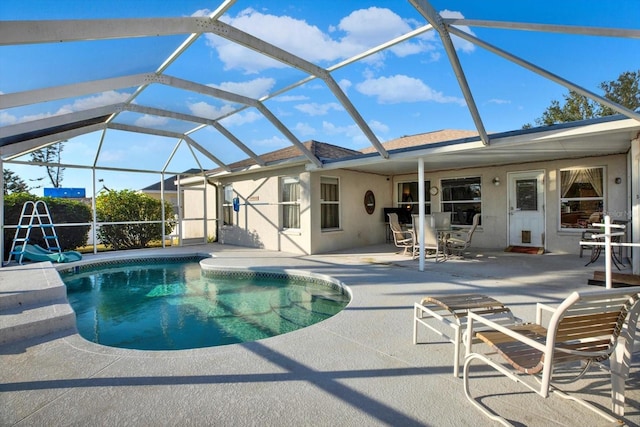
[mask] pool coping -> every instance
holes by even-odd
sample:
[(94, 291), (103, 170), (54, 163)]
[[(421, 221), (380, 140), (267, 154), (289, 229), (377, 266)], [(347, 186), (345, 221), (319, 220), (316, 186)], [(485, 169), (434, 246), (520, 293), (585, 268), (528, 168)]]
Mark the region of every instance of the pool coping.
[[(328, 284), (334, 289), (346, 293), (349, 297), (349, 302), (345, 308), (353, 302), (353, 292), (349, 286), (332, 276), (303, 269), (264, 266), (260, 267), (220, 265), (211, 263), (218, 259), (215, 254), (200, 252), (186, 252), (179, 254), (157, 254), (141, 256), (135, 255), (126, 256), (120, 255), (111, 257), (107, 256), (100, 259), (81, 260), (76, 262), (57, 265), (53, 265), (58, 273), (58, 280), (65, 284), (59, 274), (82, 267), (90, 268), (111, 265), (119, 265), (152, 260), (162, 261), (171, 260), (199, 259), (199, 263), (203, 272), (230, 273), (223, 275), (227, 276), (242, 273), (263, 274), (280, 276), (284, 275), (314, 280), (317, 283)], [(189, 349), (169, 350), (144, 350), (130, 349), (108, 346), (90, 341), (80, 335), (76, 328), (75, 333), (64, 338), (70, 345), (79, 350), (99, 354), (123, 357), (150, 358), (183, 357), (197, 357), (217, 349), (244, 343), (238, 343)], [(308, 328), (311, 328), (339, 315), (340, 311), (329, 318), (297, 330), (262, 339), (256, 341), (272, 340), (287, 335), (296, 333)], [(72, 307), (65, 296), (66, 303), (73, 312)]]

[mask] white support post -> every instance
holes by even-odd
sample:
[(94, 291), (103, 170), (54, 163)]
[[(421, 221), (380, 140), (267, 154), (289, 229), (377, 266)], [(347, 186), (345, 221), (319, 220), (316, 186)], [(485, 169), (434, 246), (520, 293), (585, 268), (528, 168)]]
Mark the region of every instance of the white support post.
[(425, 263), (424, 235), (425, 215), (425, 196), (424, 173), (424, 161), (421, 156), (418, 160), (418, 186), (419, 214), (419, 224), (418, 228), (420, 232), (418, 237), (419, 241), (419, 271), (424, 271)]
[(611, 258), (611, 224), (609, 215), (604, 215), (604, 223), (605, 255), (605, 284), (606, 289), (612, 289), (612, 285)]

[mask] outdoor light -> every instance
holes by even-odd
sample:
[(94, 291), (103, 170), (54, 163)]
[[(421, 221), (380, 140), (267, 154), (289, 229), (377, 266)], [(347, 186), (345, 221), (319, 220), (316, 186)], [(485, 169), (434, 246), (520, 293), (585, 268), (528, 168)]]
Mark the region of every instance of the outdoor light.
[(498, 177), (494, 177), (492, 181), (495, 186), (499, 186), (500, 184), (500, 178)]
[(620, 184), (622, 180), (620, 177), (616, 177), (614, 181), (616, 184)]

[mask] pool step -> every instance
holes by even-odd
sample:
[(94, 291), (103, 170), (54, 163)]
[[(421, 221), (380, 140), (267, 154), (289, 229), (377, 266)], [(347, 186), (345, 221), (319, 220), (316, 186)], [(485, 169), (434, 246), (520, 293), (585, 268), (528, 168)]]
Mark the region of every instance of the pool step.
[(72, 333), (76, 331), (75, 315), (66, 298), (66, 287), (53, 267), (50, 263), (36, 263), (12, 269), (11, 280), (2, 280), (6, 277), (0, 269), (0, 346), (18, 341), (44, 336), (65, 331)]
[(64, 331), (75, 332), (76, 325), (75, 314), (66, 300), (63, 301), (47, 302), (39, 306), (30, 306), (11, 310), (3, 311), (0, 317), (0, 346), (18, 341), (45, 336), (50, 334), (57, 333)]

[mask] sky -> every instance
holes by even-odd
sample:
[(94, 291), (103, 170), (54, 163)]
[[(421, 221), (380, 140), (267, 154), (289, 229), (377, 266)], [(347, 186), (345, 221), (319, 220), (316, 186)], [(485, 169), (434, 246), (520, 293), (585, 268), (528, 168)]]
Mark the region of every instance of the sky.
[[(333, 77), (380, 141), (444, 129), (476, 129), (438, 34), (431, 30), (398, 45), (332, 72)], [(425, 25), (427, 21), (405, 0), (254, 1), (237, 0), (221, 20), (326, 69), (386, 41)], [(0, 46), (0, 95), (100, 79), (154, 72), (185, 39), (186, 35), (10, 46)], [(615, 80), (622, 72), (640, 70), (640, 39), (630, 39), (468, 27), (463, 31), (602, 96), (599, 83)], [(485, 129), (490, 133), (520, 129), (525, 124), (534, 124), (553, 100), (562, 100), (568, 89), (465, 40), (452, 39)], [(218, 165), (173, 138), (110, 130), (103, 136), (100, 131), (67, 140), (61, 155), (63, 163), (82, 165), (85, 169), (65, 168), (63, 186), (92, 190), (93, 175), (88, 166), (133, 170), (178, 172), (195, 167), (211, 169)], [(216, 36), (205, 33), (165, 70), (166, 74), (255, 98), (271, 95), (304, 79), (306, 74)], [(469, 19), (631, 29), (640, 30), (640, 3), (636, 0), (576, 0), (527, 2), (434, 0), (430, 4), (443, 16)], [(302, 142), (313, 139), (360, 151), (371, 144), (323, 81), (315, 79), (265, 100), (265, 105)], [(176, 1), (126, 0), (13, 0), (0, 3), (0, 21), (11, 20), (142, 18), (206, 16), (219, 6), (220, 1), (190, 0)], [(0, 127), (126, 100), (135, 92), (136, 87), (0, 110)], [(164, 85), (151, 85), (133, 101), (143, 106), (169, 109), (215, 119), (240, 106)], [(256, 110), (248, 107), (219, 122), (258, 155), (291, 145), (288, 139)], [(248, 156), (210, 126), (191, 133), (192, 138), (226, 164)], [(139, 189), (161, 180), (158, 173), (124, 173), (98, 169), (95, 177), (98, 187), (105, 185), (112, 189)], [(114, 122), (183, 133), (196, 127), (193, 123), (125, 111)], [(5, 163), (30, 185), (50, 186), (41, 167)], [(42, 188), (32, 191), (41, 195)]]

